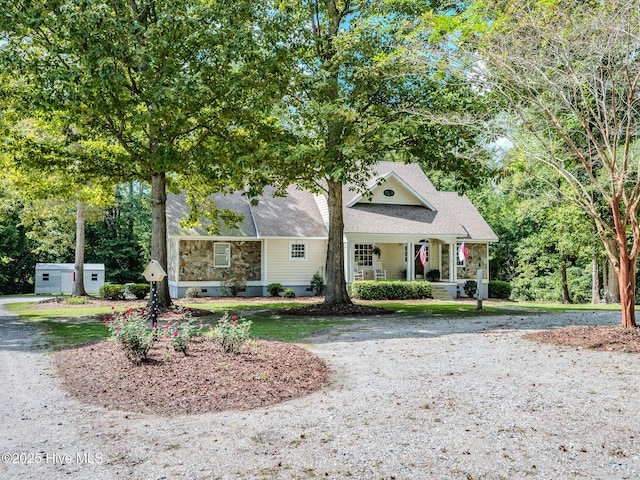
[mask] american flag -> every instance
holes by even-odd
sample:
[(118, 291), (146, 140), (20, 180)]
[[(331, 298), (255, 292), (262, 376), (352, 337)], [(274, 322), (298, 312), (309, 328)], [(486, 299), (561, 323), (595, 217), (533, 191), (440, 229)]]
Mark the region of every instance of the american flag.
[(427, 247), (426, 242), (423, 242), (423, 243), (419, 252), (419, 256), (421, 264), (424, 266), (426, 265), (427, 257)]

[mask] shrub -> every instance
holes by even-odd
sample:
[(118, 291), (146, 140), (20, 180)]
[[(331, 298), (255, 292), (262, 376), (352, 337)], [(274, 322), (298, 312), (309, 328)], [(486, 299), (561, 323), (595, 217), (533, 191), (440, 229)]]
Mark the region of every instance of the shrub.
[(394, 300), (431, 298), (432, 294), (431, 289), (431, 283), (422, 281), (377, 281), (368, 280), (353, 282), (351, 286), (351, 293), (354, 298), (369, 300)]
[(223, 289), (226, 294), (232, 296), (236, 296), (240, 293), (246, 291), (246, 281), (244, 275), (241, 271), (234, 271), (236, 272), (226, 274), (223, 279)]
[(148, 323), (151, 315), (151, 311), (149, 307), (135, 309), (131, 308), (124, 312), (114, 312), (112, 319), (105, 319), (104, 321), (112, 336), (120, 345), (129, 360), (136, 362), (146, 361), (148, 353), (155, 341), (157, 336), (155, 330), (148, 327)]
[(181, 351), (186, 357), (188, 348), (194, 336), (197, 336), (202, 326), (201, 320), (198, 324), (193, 318), (189, 307), (175, 306), (172, 313), (167, 314), (168, 321), (163, 328), (165, 331), (165, 337), (169, 339), (169, 342), (175, 351)]
[(473, 280), (468, 280), (464, 283), (463, 287), (464, 291), (467, 296), (472, 298), (475, 297), (477, 290), (477, 282)]
[(283, 291), (283, 286), (279, 283), (276, 282), (268, 284), (266, 288), (270, 295), (274, 297), (279, 297), (281, 292)]
[(503, 299), (507, 299), (510, 297), (512, 290), (511, 284), (509, 282), (497, 280), (490, 280), (488, 286), (488, 294), (490, 298)]
[(107, 284), (100, 287), (99, 294), (102, 299), (109, 300), (124, 300), (125, 290), (125, 286), (118, 284)]
[(124, 291), (125, 298), (128, 297), (138, 299), (144, 299), (150, 292), (150, 286), (147, 282), (147, 284), (127, 284), (125, 287), (125, 293)]
[(296, 296), (296, 294), (294, 290), (290, 288), (288, 288), (284, 290), (283, 295), (286, 298), (295, 298)]
[(441, 277), (440, 271), (437, 269), (432, 269), (426, 273), (425, 278), (430, 281), (436, 281), (440, 280), (440, 275)]
[(315, 272), (311, 279), (310, 288), (314, 295), (318, 296), (323, 294), (324, 290), (324, 282), (323, 278), (319, 272)]
[(87, 299), (86, 297), (80, 296), (77, 296), (73, 297), (69, 297), (65, 299), (64, 303), (70, 305), (81, 305), (86, 303)]
[(233, 354), (237, 353), (245, 342), (249, 339), (250, 329), (252, 322), (236, 315), (230, 316), (227, 311), (218, 322), (217, 326), (212, 330), (212, 334), (222, 347), (225, 352), (229, 354)]
[(185, 294), (185, 298), (199, 298), (202, 293), (202, 289), (199, 287), (190, 287), (186, 290)]

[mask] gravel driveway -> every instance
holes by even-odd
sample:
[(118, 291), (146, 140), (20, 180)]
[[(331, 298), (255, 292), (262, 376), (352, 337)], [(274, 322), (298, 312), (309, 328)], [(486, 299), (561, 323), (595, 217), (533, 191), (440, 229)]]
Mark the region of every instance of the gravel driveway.
[(434, 319), (427, 316), (402, 319), (370, 319), (311, 338), (308, 348), (328, 361), (335, 373), (331, 384), (317, 393), (273, 407), (249, 411), (235, 411), (168, 418), (109, 410), (80, 404), (63, 393), (48, 355), (28, 348), (37, 332), (2, 310), (0, 320), (0, 361), (2, 365), (0, 399), (0, 479), (306, 479), (311, 477), (369, 479), (607, 479), (640, 478), (640, 411), (637, 406), (639, 381), (637, 355), (560, 348), (532, 343), (521, 338), (526, 331), (566, 325), (619, 324), (619, 313), (588, 312), (524, 317), (488, 317), (480, 319)]

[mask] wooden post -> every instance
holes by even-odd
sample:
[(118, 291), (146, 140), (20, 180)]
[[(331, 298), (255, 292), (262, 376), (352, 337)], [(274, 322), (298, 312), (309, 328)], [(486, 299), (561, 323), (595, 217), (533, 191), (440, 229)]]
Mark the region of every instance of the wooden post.
[(477, 311), (482, 311), (482, 279), (483, 271), (481, 267), (481, 262), (479, 262), (479, 266), (477, 272), (477, 288), (476, 292), (477, 302)]

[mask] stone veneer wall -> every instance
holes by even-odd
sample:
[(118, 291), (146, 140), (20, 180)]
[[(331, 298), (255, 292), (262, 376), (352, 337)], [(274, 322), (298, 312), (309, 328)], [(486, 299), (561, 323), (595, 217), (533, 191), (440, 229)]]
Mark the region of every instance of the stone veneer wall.
[[(213, 268), (213, 240), (180, 240), (179, 281), (222, 281), (225, 273), (230, 268)], [(231, 269), (244, 271), (246, 281), (261, 281), (261, 241), (231, 241), (221, 243), (230, 243), (231, 249)]]
[(483, 270), (483, 279), (488, 279), (488, 270), (486, 254), (487, 250), (487, 245), (483, 243), (474, 244), (472, 243), (467, 243), (466, 245), (469, 257), (466, 260), (466, 267), (457, 267), (457, 280), (465, 280), (469, 279), (473, 280), (477, 279), (478, 262), (481, 261), (481, 267)]
[(441, 274), (440, 278), (444, 281), (450, 280), (449, 249), (449, 244), (441, 244)]

